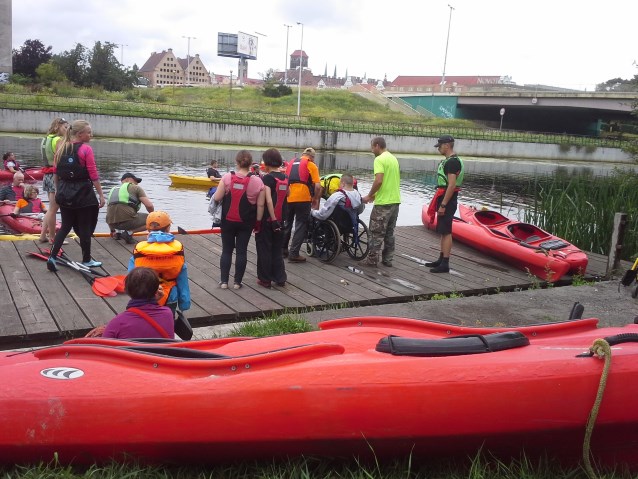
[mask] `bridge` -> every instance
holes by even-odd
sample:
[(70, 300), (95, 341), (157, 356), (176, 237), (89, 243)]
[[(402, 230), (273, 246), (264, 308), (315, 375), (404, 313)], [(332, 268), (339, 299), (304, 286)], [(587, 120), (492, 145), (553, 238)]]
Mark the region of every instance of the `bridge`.
[(637, 121), (632, 112), (638, 103), (638, 92), (586, 92), (558, 89), (543, 89), (536, 87), (512, 87), (500, 85), (471, 88), (456, 92), (452, 91), (439, 92), (430, 87), (391, 87), (382, 92), (373, 92), (368, 89), (368, 95), (383, 99), (402, 105), (406, 109), (428, 116), (467, 119), (482, 123), (487, 127), (514, 130), (537, 131), (596, 136), (609, 125), (620, 125)]

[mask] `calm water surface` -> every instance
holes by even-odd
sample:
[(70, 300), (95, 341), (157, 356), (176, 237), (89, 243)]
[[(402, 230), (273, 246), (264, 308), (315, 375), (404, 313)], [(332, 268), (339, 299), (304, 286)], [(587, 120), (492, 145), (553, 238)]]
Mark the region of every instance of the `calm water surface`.
[[(219, 145), (201, 145), (148, 142), (128, 142), (93, 140), (91, 144), (94, 150), (103, 188), (107, 194), (111, 187), (120, 183), (119, 179), (124, 172), (131, 171), (143, 179), (141, 185), (156, 207), (170, 213), (175, 225), (188, 229), (202, 229), (211, 227), (204, 190), (172, 187), (168, 173), (203, 176), (211, 159), (218, 159), (222, 173), (232, 169), (237, 151), (240, 147)], [(561, 170), (573, 173), (589, 173), (594, 177), (609, 174), (614, 168), (627, 166), (609, 164), (573, 163), (562, 165), (545, 161), (481, 159), (465, 157), (459, 152), (466, 165), (465, 183), (460, 198), (462, 202), (479, 206), (490, 206), (511, 217), (520, 218), (528, 199), (519, 195), (522, 184), (539, 175), (551, 175)], [(402, 174), (401, 185), (402, 201), (398, 222), (401, 226), (421, 224), (421, 207), (430, 201), (434, 192), (435, 172), (440, 157), (432, 154), (418, 157), (398, 155)], [(357, 177), (361, 194), (367, 194), (373, 180), (373, 153), (342, 153), (322, 155), (318, 153), (317, 162), (321, 174), (350, 171)], [(20, 162), (29, 166), (38, 164), (40, 138), (33, 137), (0, 135), (0, 151), (13, 151)], [(104, 207), (100, 212), (97, 232), (107, 232)], [(282, 154), (286, 160), (296, 156), (301, 152), (281, 149)], [(258, 162), (263, 151), (248, 148)], [(371, 209), (369, 204), (361, 217), (367, 222)]]

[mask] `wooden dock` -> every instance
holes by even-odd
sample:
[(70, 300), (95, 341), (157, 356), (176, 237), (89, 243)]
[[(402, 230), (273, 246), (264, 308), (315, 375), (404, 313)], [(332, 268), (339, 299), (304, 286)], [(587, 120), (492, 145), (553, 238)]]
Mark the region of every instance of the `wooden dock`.
[[(222, 290), (218, 287), (221, 240), (219, 235), (179, 235), (178, 239), (184, 244), (193, 306), (185, 314), (195, 327), (231, 322), (277, 313), (404, 302), (428, 298), (435, 294), (461, 293), (465, 296), (530, 288), (538, 282), (526, 273), (455, 242), (450, 274), (432, 274), (422, 263), (437, 258), (439, 249), (439, 236), (421, 226), (397, 227), (397, 248), (393, 268), (379, 266), (377, 272), (362, 268), (343, 251), (332, 264), (325, 264), (313, 258), (302, 264), (286, 263), (288, 285), (267, 290), (256, 283), (256, 256), (254, 240), (250, 243), (247, 269), (243, 288)], [(0, 349), (52, 344), (83, 335), (93, 327), (106, 323), (126, 307), (128, 296), (124, 294), (105, 298), (96, 296), (82, 275), (60, 265), (58, 273), (48, 272), (44, 261), (28, 255), (30, 251), (37, 252), (40, 244), (29, 240), (17, 241), (0, 241), (0, 307), (2, 311), (0, 325)], [(95, 238), (93, 245), (93, 257), (103, 263), (104, 270), (111, 275), (125, 274), (133, 246), (110, 238)], [(607, 258), (603, 255), (589, 254), (588, 278), (604, 276)], [(81, 258), (79, 243), (71, 239), (64, 249), (68, 256), (74, 259)]]

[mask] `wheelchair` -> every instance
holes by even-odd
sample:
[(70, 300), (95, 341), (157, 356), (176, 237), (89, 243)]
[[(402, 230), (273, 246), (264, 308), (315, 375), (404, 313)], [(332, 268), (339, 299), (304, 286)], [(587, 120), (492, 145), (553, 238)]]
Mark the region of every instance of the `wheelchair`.
[(369, 249), (368, 230), (366, 224), (355, 214), (351, 214), (339, 205), (327, 220), (318, 220), (311, 216), (308, 228), (308, 234), (306, 242), (306, 252), (308, 256), (313, 256), (326, 263), (331, 263), (341, 251), (346, 251), (351, 258), (358, 261), (367, 257)]

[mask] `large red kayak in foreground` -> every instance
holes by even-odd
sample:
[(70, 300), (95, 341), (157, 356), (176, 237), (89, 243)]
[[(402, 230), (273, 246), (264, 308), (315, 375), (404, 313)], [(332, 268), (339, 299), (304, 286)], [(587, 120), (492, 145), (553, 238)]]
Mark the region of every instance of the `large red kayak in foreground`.
[[(402, 318), (362, 317), (323, 322), (320, 331), (263, 338), (231, 338), (186, 342), (146, 343), (108, 339), (80, 339), (44, 349), (0, 355), (0, 462), (12, 464), (56, 460), (63, 464), (93, 463), (128, 457), (147, 463), (210, 463), (299, 455), (434, 458), (474, 455), (480, 450), (502, 456), (524, 452), (528, 458), (545, 452), (573, 465), (579, 461), (586, 426), (597, 392), (605, 361), (586, 354), (596, 339), (628, 333), (627, 339), (638, 338), (638, 325), (599, 329), (595, 319), (513, 328), (474, 328)], [(590, 445), (593, 459), (603, 464), (638, 464), (638, 343), (627, 342), (613, 346), (612, 362)]]
[[(504, 261), (549, 282), (557, 281), (566, 274), (584, 274), (588, 263), (588, 256), (581, 250), (572, 244), (533, 225), (512, 220), (495, 211), (489, 210), (479, 210), (459, 203), (452, 231), (453, 238), (486, 254)], [(435, 230), (436, 222), (430, 224), (427, 212), (428, 205), (424, 205), (422, 212), (422, 220), (425, 226)]]
[[(14, 212), (15, 206), (13, 205), (2, 205), (0, 208), (0, 222), (17, 233), (40, 234), (42, 227), (42, 217), (36, 214), (30, 215), (19, 215), (15, 217), (9, 215)], [(60, 228), (61, 224), (57, 221), (56, 226), (56, 230)]]

